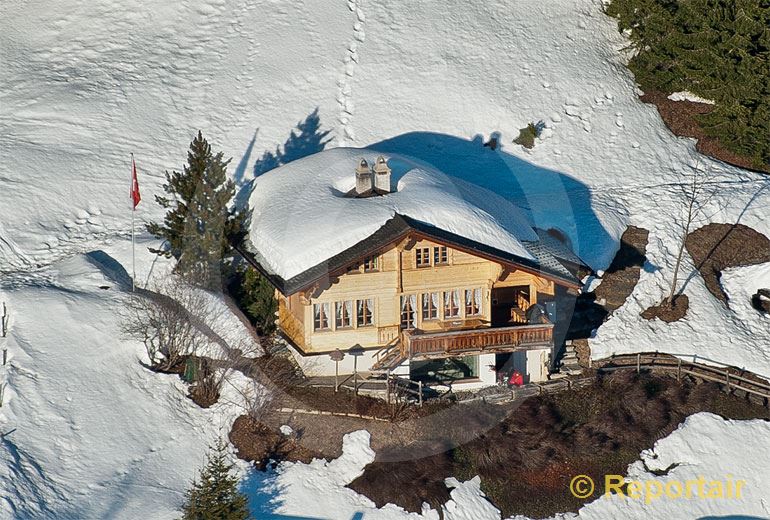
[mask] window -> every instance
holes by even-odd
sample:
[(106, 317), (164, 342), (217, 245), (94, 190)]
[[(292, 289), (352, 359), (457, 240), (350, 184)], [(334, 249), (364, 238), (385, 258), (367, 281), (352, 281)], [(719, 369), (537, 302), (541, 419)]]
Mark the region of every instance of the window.
[(465, 290), (465, 312), (466, 316), (473, 316), (482, 314), (482, 308), (481, 301), (482, 291), (480, 287), (475, 289), (471, 289)]
[(459, 317), (460, 309), (460, 290), (454, 290), (452, 291), (448, 291), (444, 293), (444, 318)]
[(416, 295), (403, 295), (401, 298), (401, 329), (413, 329), (415, 326), (415, 310), (417, 302), (416, 301)]
[(353, 301), (343, 301), (335, 303), (336, 328), (347, 328), (352, 327), (353, 321)]
[(479, 367), (479, 355), (468, 355), (470, 356), (444, 358), (440, 359), (420, 361), (414, 360), (410, 362), (410, 373), (409, 378), (415, 381), (421, 381), (431, 383), (449, 383), (460, 380), (478, 378), (480, 374)]
[(422, 320), (430, 320), (437, 319), (438, 315), (439, 297), (440, 293), (436, 292), (432, 293), (426, 293), (422, 294)]
[(363, 262), (364, 272), (370, 272), (378, 270), (378, 256), (371, 256), (365, 258)]
[(314, 304), (314, 330), (328, 330), (330, 327), (329, 317), (330, 315), (330, 303), (321, 303), (319, 304)]
[(418, 248), (414, 251), (416, 251), (416, 267), (426, 267), (430, 266), (430, 248)]
[(374, 321), (373, 317), (374, 311), (374, 300), (372, 299), (357, 300), (357, 327), (363, 327), (373, 325)]
[(434, 265), (443, 265), (448, 264), (448, 250), (446, 246), (437, 246), (433, 248), (433, 259)]

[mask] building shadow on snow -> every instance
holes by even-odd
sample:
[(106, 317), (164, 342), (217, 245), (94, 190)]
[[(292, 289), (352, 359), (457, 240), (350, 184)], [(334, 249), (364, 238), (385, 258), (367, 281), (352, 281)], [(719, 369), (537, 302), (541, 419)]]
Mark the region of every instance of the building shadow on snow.
[[(595, 269), (603, 267), (595, 260), (611, 255), (618, 248), (617, 240), (609, 234), (594, 211), (591, 204), (592, 196), (589, 187), (569, 175), (533, 164), (505, 152), (499, 146), (495, 151), (485, 145), (482, 136), (476, 136), (471, 140), (451, 135), (429, 132), (410, 132), (373, 144), (370, 148), (387, 153), (396, 153), (408, 156), (435, 168), (448, 175), (485, 188), (515, 203), (529, 214), (535, 226), (544, 230), (555, 230), (556, 236), (561, 235), (578, 256)], [(407, 171), (400, 171), (397, 164), (393, 171), (393, 178), (396, 183)]]

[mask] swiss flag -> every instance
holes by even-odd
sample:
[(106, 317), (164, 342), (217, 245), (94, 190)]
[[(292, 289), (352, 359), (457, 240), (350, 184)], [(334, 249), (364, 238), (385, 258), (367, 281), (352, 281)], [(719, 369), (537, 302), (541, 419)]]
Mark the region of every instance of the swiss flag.
[(133, 204), (133, 209), (135, 209), (141, 200), (141, 198), (138, 183), (136, 168), (135, 162), (132, 155), (132, 175), (131, 190), (130, 194)]

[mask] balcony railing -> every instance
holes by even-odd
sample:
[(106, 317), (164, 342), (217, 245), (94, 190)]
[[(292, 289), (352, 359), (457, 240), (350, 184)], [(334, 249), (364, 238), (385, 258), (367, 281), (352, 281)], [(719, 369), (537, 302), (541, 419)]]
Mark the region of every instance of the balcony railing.
[(479, 352), (509, 351), (538, 346), (550, 347), (553, 342), (553, 324), (528, 325), (479, 329), (436, 333), (422, 333), (404, 330), (401, 344), (402, 356), (406, 358), (440, 355), (460, 355)]

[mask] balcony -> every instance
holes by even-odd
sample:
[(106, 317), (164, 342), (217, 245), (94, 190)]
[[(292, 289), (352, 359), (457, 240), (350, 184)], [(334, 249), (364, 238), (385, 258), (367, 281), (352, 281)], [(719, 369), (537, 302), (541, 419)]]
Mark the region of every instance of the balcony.
[(549, 348), (553, 345), (553, 324), (541, 324), (487, 328), (468, 330), (433, 333), (421, 333), (417, 331), (402, 331), (401, 354), (403, 358), (424, 358), (454, 356), (483, 353), (506, 352), (517, 350), (525, 350), (544, 347)]

